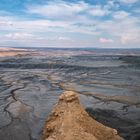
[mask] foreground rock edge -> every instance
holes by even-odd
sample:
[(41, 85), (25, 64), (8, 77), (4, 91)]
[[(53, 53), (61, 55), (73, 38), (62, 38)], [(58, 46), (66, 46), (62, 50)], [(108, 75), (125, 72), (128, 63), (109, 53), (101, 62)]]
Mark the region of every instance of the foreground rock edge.
[(42, 136), (42, 140), (124, 140), (117, 134), (117, 130), (110, 128), (98, 122), (89, 116), (88, 114), (80, 104), (79, 100), (76, 93), (72, 91), (66, 91), (59, 97), (59, 101), (58, 102), (52, 111), (49, 117), (46, 122), (44, 127)]

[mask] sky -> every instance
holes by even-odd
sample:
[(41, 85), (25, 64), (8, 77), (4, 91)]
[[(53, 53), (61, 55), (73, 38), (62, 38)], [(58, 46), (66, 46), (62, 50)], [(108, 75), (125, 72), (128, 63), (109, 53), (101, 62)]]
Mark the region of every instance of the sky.
[(0, 0), (0, 47), (8, 46), (13, 47), (45, 47), (78, 48), (84, 47), (103, 48), (140, 48), (140, 0)]

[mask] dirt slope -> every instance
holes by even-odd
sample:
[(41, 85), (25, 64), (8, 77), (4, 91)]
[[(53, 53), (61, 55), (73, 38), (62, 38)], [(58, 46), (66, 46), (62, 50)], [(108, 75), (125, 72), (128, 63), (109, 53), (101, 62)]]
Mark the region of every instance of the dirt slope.
[(59, 101), (57, 105), (55, 106), (44, 127), (42, 139), (45, 140), (123, 140), (119, 135), (118, 137), (117, 132), (116, 130), (105, 126), (91, 118), (80, 104), (80, 103), (77, 96), (75, 92), (70, 91), (66, 91), (59, 97)]

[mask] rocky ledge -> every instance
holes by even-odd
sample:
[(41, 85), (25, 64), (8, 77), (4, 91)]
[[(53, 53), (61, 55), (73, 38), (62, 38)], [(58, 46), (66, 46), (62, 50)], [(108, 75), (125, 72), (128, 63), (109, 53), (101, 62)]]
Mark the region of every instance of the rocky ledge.
[(80, 104), (79, 100), (75, 92), (71, 91), (65, 91), (59, 98), (59, 100), (57, 104), (54, 108), (51, 114), (46, 122), (44, 127), (42, 139), (45, 140), (123, 140), (123, 138), (122, 138), (118, 135), (116, 130), (103, 125), (92, 118), (88, 115), (88, 114)]

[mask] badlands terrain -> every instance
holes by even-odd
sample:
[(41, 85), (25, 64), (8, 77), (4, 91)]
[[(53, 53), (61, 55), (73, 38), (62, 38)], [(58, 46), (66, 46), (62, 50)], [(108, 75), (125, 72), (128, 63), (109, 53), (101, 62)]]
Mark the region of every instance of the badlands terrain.
[(42, 136), (44, 125), (46, 121), (58, 100), (60, 95), (65, 91), (71, 91), (76, 92), (81, 104), (92, 118), (107, 126), (117, 130), (119, 135), (126, 140), (136, 140), (140, 139), (140, 50), (120, 50), (88, 49), (43, 49), (33, 48), (29, 49), (25, 48), (20, 49), (14, 48), (0, 49), (0, 140), (40, 140)]

